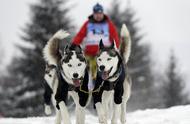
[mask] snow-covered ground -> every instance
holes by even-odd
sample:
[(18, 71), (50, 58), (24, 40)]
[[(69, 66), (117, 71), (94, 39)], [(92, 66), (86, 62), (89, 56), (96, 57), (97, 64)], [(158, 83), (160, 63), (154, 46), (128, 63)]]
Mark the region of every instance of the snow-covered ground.
[[(190, 124), (190, 105), (186, 106), (180, 106), (174, 107), (167, 109), (152, 109), (141, 111), (137, 111), (132, 113), (128, 113), (127, 116), (127, 124)], [(33, 118), (16, 119), (10, 118), (1, 118), (0, 120), (0, 124), (54, 124), (54, 117), (37, 117)], [(86, 120), (86, 124), (98, 124), (98, 120), (97, 117), (91, 115), (87, 115)], [(74, 118), (72, 118), (72, 122), (74, 123), (75, 122)]]

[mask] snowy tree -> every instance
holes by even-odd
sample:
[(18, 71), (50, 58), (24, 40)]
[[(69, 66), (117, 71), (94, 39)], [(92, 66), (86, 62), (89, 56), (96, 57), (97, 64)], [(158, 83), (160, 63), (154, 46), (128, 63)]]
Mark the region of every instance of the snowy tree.
[(9, 98), (12, 100), (12, 109), (7, 110), (6, 116), (14, 116), (18, 117), (29, 116), (38, 116), (43, 114), (43, 95), (42, 97), (43, 91), (43, 79), (45, 63), (42, 57), (42, 50), (48, 40), (54, 33), (60, 29), (66, 29), (64, 30), (74, 29), (68, 14), (69, 10), (66, 6), (66, 0), (41, 0), (37, 3), (30, 6), (31, 10), (31, 20), (26, 26), (23, 30), (24, 33), (22, 37), (23, 41), (28, 45), (17, 45), (23, 55), (22, 57), (15, 57), (12, 63), (9, 67), (9, 72), (11, 76), (9, 78), (10, 82), (14, 82), (16, 86), (12, 87), (13, 89), (8, 93), (13, 95)]
[(174, 106), (176, 105), (180, 105), (184, 104), (188, 102), (187, 97), (184, 93), (183, 90), (184, 92), (184, 82), (181, 75), (180, 74), (180, 73), (177, 66), (176, 58), (174, 54), (174, 52), (172, 52), (170, 56), (169, 62), (166, 72), (166, 81), (165, 81), (163, 89), (165, 90), (163, 98), (165, 101), (165, 106), (168, 107)]
[[(4, 53), (5, 53), (4, 49), (5, 51), (2, 40), (1, 39), (0, 37), (0, 74), (1, 72), (0, 79), (0, 100), (1, 98), (0, 103), (0, 107), (2, 102), (3, 102), (4, 95), (3, 91), (4, 93), (5, 89), (4, 87), (5, 87), (4, 77), (6, 74), (3, 60), (5, 60), (4, 56), (5, 58)], [(0, 108), (0, 112), (1, 114), (1, 110)]]
[[(121, 7), (118, 1), (113, 1), (112, 7), (111, 8), (108, 12), (109, 17), (111, 18), (117, 27), (119, 33), (121, 27), (123, 23), (125, 23), (129, 29), (132, 41), (132, 50), (128, 65), (129, 69), (128, 68), (128, 73), (130, 73), (132, 77), (132, 83), (133, 81), (132, 90), (132, 94), (131, 98), (129, 102), (129, 108), (133, 110), (138, 108), (138, 109), (142, 108), (141, 109), (149, 107), (153, 107), (153, 104), (151, 99), (150, 98), (152, 90), (153, 84), (153, 77), (151, 73), (152, 73), (150, 68), (151, 68), (150, 50), (150, 46), (148, 44), (142, 43), (143, 39), (143, 35), (140, 35), (139, 32), (140, 31), (137, 25), (140, 19), (136, 19), (135, 14), (135, 12), (131, 6), (129, 4), (122, 12), (120, 9)], [(149, 97), (149, 99), (146, 98)]]

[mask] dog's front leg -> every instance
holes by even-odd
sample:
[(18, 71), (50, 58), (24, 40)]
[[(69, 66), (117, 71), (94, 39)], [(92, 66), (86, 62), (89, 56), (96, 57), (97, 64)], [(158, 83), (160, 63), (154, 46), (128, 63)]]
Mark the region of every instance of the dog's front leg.
[(121, 124), (125, 124), (126, 122), (126, 112), (127, 102), (130, 96), (131, 92), (131, 80), (129, 76), (127, 77), (129, 78), (126, 78), (123, 85), (124, 87), (124, 92), (122, 101), (121, 106), (121, 114), (120, 118)]
[(59, 104), (59, 106), (61, 111), (61, 115), (63, 119), (64, 124), (71, 124), (70, 117), (69, 118), (69, 113), (65, 104), (64, 101), (61, 101)]
[(126, 102), (122, 102), (121, 107), (121, 113), (120, 118), (121, 124), (125, 124), (126, 122), (126, 109), (127, 103)]
[(85, 108), (79, 105), (76, 105), (76, 124), (85, 124)]
[(98, 116), (99, 120), (99, 123), (102, 124), (107, 124), (106, 116), (105, 113), (102, 103), (99, 102), (95, 104)]
[[(56, 112), (55, 124), (61, 124), (61, 118), (62, 120), (61, 115), (61, 111), (56, 108), (56, 100), (54, 99), (52, 99), (52, 102), (55, 108)], [(54, 98), (55, 94), (53, 94), (52, 98)]]
[(74, 90), (74, 92), (70, 92), (70, 94), (73, 98), (74, 101), (76, 105), (75, 111), (76, 113), (76, 124), (84, 124), (85, 122), (85, 107), (82, 107), (79, 103), (80, 99), (79, 98), (78, 92), (77, 94)]
[(106, 121), (109, 117), (109, 113), (110, 113), (109, 107), (109, 103), (112, 97), (110, 97), (114, 94), (113, 93), (112, 91), (104, 91), (102, 95), (102, 103), (104, 111), (106, 116)]
[(114, 102), (114, 107), (113, 116), (112, 117), (111, 124), (117, 124), (118, 119), (118, 115), (119, 116), (121, 112), (120, 113), (121, 109), (121, 104), (115, 104)]
[(56, 115), (55, 124), (61, 124), (61, 111), (60, 110), (56, 110)]

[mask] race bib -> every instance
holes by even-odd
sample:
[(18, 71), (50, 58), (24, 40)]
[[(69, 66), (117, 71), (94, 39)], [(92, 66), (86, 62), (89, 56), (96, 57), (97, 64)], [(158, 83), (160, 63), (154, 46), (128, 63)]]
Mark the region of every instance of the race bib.
[(99, 42), (102, 38), (104, 45), (108, 46), (110, 45), (109, 36), (109, 27), (107, 23), (88, 23), (87, 28), (87, 34), (86, 41), (86, 45), (99, 45)]

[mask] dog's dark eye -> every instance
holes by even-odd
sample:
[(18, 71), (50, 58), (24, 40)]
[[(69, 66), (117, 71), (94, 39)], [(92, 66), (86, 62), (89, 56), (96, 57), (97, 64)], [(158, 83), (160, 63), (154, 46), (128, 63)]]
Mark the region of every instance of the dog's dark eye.
[(49, 73), (49, 77), (52, 77), (51, 73), (50, 75)]
[(67, 65), (70, 67), (72, 67), (72, 65), (70, 64)]
[(99, 58), (98, 58), (99, 61), (103, 60)]
[(82, 64), (83, 63), (79, 63), (78, 66), (81, 66)]
[(110, 61), (111, 59), (112, 58), (108, 58), (107, 61)]

